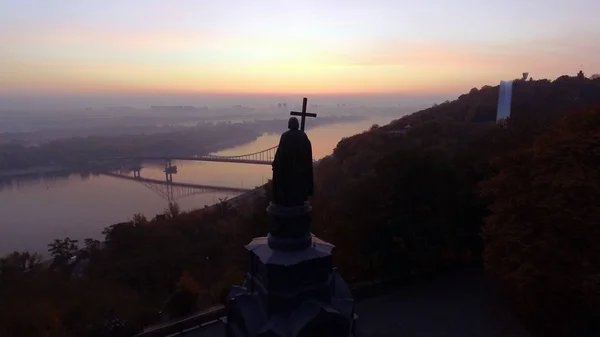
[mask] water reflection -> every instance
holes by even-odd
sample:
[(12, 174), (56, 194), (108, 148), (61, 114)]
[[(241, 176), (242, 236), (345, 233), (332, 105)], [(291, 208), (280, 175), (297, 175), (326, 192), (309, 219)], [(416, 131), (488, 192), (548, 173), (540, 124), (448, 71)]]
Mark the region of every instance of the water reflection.
[[(17, 190), (30, 187), (43, 187), (48, 188), (51, 186), (56, 186), (61, 184), (68, 184), (68, 181), (76, 177), (78, 175), (71, 172), (57, 172), (52, 174), (40, 175), (36, 174), (17, 176), (19, 177), (8, 177), (0, 178), (0, 192), (6, 191)], [(80, 173), (81, 180), (88, 178), (90, 174)]]

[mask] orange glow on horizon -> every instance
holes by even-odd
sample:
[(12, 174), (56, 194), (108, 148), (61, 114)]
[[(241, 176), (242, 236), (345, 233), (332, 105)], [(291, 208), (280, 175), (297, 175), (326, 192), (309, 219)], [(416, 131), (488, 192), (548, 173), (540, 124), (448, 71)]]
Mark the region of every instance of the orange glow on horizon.
[(268, 0), (256, 2), (248, 0), (198, 1), (176, 0), (164, 2), (136, 0), (110, 2), (92, 1), (58, 2), (36, 0), (30, 1), (0, 1), (0, 97), (23, 96), (34, 94), (62, 96), (146, 93), (160, 95), (226, 94), (285, 95), (300, 93), (314, 95), (457, 94), (485, 85), (495, 85), (502, 80), (518, 78), (527, 71), (535, 78), (554, 78), (566, 74), (576, 74), (582, 64), (590, 75), (600, 71), (599, 31), (593, 15), (600, 10), (600, 1), (584, 0), (578, 5), (554, 3), (549, 7), (540, 0), (529, 2), (493, 1), (484, 5), (462, 1), (428, 7), (415, 2), (381, 1), (352, 1), (342, 6), (331, 1), (301, 2)]
[[(525, 68), (532, 74), (547, 73), (559, 76), (571, 58), (565, 54), (538, 54), (517, 43), (510, 51), (502, 46), (458, 45), (404, 40), (375, 44), (362, 48), (329, 50), (324, 45), (267, 39), (257, 40), (218, 39), (214, 36), (181, 36), (172, 40), (169, 35), (151, 37), (145, 36), (114, 37), (97, 33), (95, 43), (84, 56), (72, 54), (61, 49), (49, 49), (46, 56), (38, 58), (19, 50), (0, 59), (0, 67), (8, 69), (8, 76), (0, 77), (0, 93), (19, 93), (39, 91), (51, 94), (128, 93), (184, 94), (235, 94), (280, 95), (302, 93), (317, 95), (458, 93), (486, 84), (494, 85), (509, 74), (516, 79)], [(86, 41), (64, 32), (56, 35), (58, 45), (86, 47)], [(211, 42), (208, 51), (193, 45), (198, 41)]]

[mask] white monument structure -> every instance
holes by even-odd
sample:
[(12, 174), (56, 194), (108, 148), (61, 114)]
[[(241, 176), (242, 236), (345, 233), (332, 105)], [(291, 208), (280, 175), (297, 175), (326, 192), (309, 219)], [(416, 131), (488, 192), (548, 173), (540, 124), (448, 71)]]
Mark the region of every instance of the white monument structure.
[(512, 89), (513, 81), (501, 81), (499, 87), (499, 95), (497, 111), (497, 122), (505, 120), (509, 117), (511, 112), (512, 94)]

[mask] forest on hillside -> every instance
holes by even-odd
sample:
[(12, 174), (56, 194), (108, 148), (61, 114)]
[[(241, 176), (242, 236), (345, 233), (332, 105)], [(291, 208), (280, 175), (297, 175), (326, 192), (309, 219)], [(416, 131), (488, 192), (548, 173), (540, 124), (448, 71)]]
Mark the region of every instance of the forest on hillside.
[[(493, 119), (498, 98), (498, 86), (475, 89), (451, 102), (440, 104), (345, 139), (316, 167), (313, 227), (315, 234), (336, 245), (336, 265), (350, 283), (378, 280), (415, 278), (466, 266), (481, 266), (534, 336), (596, 336), (600, 330), (600, 226), (600, 208), (595, 201), (600, 199), (600, 79), (563, 76), (554, 81), (521, 81), (515, 82), (511, 118), (501, 125), (479, 122)], [(49, 247), (53, 260), (51, 267), (44, 266), (35, 254), (15, 252), (0, 261), (0, 336), (130, 336), (146, 325), (187, 314), (222, 301), (230, 285), (241, 282), (247, 263), (244, 247), (253, 237), (265, 235), (267, 227), (266, 208), (270, 196), (262, 197), (232, 209), (225, 202), (209, 209), (181, 213), (176, 204), (153, 218), (135, 215), (132, 220), (107, 227), (104, 242), (89, 239), (82, 243), (66, 238), (54, 241)], [(407, 129), (402, 136), (387, 131)]]

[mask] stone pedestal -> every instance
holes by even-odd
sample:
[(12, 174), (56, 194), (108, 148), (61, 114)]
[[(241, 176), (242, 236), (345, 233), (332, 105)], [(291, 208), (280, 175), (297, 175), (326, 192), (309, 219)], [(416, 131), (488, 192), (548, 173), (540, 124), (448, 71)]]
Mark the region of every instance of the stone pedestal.
[(293, 207), (283, 207), (272, 204), (267, 208), (270, 222), (268, 236), (256, 238), (246, 246), (250, 256), (250, 267), (243, 286), (233, 286), (228, 296), (226, 333), (227, 337), (268, 337), (349, 336), (353, 321), (354, 300), (346, 283), (333, 267), (332, 258), (333, 245), (321, 240), (310, 233), (311, 207), (307, 201), (303, 206)]

